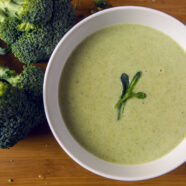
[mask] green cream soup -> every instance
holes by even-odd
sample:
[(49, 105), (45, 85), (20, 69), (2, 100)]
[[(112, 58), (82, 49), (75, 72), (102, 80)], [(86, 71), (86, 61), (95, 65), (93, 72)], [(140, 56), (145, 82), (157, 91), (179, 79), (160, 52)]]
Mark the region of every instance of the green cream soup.
[[(122, 164), (139, 164), (157, 159), (169, 152), (179, 144), (183, 140), (186, 135), (186, 55), (184, 51), (176, 42), (166, 35), (154, 29), (145, 26), (124, 24), (108, 27), (97, 32), (87, 38), (77, 47), (69, 58), (62, 73), (59, 91), (59, 95), (61, 111), (67, 126), (72, 135), (83, 147), (96, 156), (107, 161)], [(141, 99), (133, 98), (127, 101), (124, 111), (120, 120), (117, 120), (117, 111), (114, 107), (120, 96), (122, 91), (122, 85), (120, 79), (121, 74), (125, 73), (129, 75), (130, 80), (137, 71), (143, 72), (142, 76), (134, 89), (135, 92), (142, 91), (147, 94), (146, 99)]]

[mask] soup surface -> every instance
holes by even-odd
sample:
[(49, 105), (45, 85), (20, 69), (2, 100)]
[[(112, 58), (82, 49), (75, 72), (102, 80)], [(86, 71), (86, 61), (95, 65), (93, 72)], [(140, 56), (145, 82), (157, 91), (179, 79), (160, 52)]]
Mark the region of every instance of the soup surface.
[[(59, 91), (59, 95), (61, 111), (68, 129), (77, 141), (86, 149), (93, 154), (102, 159), (112, 162), (122, 164), (138, 164), (154, 160), (168, 153), (182, 141), (186, 135), (186, 55), (184, 51), (176, 42), (166, 35), (152, 28), (140, 25), (124, 24), (107, 27), (97, 32), (87, 38), (77, 47), (69, 58), (62, 73)], [(142, 91), (147, 94), (147, 98), (142, 100), (135, 98), (131, 99), (126, 103), (124, 112), (121, 119), (117, 121), (117, 111), (114, 107), (120, 96), (122, 91), (122, 85), (120, 79), (121, 74), (125, 73), (129, 75), (130, 80), (138, 71), (142, 71), (142, 76), (135, 87), (135, 92)]]

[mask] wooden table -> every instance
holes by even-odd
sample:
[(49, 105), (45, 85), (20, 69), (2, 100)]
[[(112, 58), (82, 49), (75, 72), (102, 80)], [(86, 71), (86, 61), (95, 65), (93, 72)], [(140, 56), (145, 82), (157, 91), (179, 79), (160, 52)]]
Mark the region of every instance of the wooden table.
[[(92, 186), (105, 186), (124, 185), (137, 186), (141, 185), (154, 186), (181, 186), (186, 185), (186, 164), (167, 174), (157, 178), (149, 180), (136, 182), (123, 182), (110, 180), (96, 175), (88, 171), (81, 167), (70, 158), (60, 147), (55, 140), (47, 124), (46, 123), (35, 130), (25, 139), (12, 148), (7, 150), (0, 150), (0, 186), (12, 185), (23, 186), (40, 186), (44, 185), (55, 186), (64, 186), (68, 185), (81, 186), (87, 185)], [(163, 11), (175, 17), (179, 20), (186, 24), (186, 0), (110, 0), (109, 2), (112, 6), (127, 5), (134, 5), (150, 7)], [(88, 15), (93, 6), (93, 0), (74, 0), (73, 3), (76, 7), (78, 14)], [(0, 57), (0, 63), (10, 67), (20, 72), (22, 65), (14, 59), (13, 54), (5, 57)], [(43, 63), (38, 65), (45, 69), (47, 63)], [(13, 179), (13, 182), (9, 183), (8, 179)]]

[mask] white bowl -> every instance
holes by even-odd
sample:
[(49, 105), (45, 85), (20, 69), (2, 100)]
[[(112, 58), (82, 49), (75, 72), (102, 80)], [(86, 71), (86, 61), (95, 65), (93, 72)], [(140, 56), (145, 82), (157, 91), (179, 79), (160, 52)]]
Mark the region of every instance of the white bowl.
[(130, 166), (114, 164), (100, 159), (89, 153), (75, 141), (68, 130), (63, 120), (60, 110), (58, 96), (59, 83), (61, 74), (65, 63), (73, 50), (78, 44), (88, 36), (98, 30), (110, 25), (123, 23), (140, 24), (149, 26), (157, 29), (165, 33), (177, 41), (184, 50), (186, 50), (186, 26), (174, 18), (162, 12), (148, 8), (131, 6), (126, 6), (124, 7), (120, 7), (108, 9), (90, 16), (79, 23), (75, 26), (64, 36), (55, 49), (47, 67), (44, 83), (44, 102), (46, 115), (51, 129), (56, 139), (65, 152), (75, 161), (83, 167), (94, 173), (104, 177), (119, 180), (143, 180), (159, 176), (168, 172), (174, 169), (186, 161), (186, 138), (174, 149), (172, 151), (161, 158), (151, 162), (143, 164)]

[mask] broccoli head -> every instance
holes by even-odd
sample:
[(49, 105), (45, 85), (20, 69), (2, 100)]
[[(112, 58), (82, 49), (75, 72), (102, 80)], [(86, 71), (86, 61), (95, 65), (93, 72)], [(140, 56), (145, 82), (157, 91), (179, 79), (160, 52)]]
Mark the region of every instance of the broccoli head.
[(23, 90), (27, 96), (31, 101), (37, 101), (42, 100), (43, 86), (44, 74), (42, 70), (38, 67), (30, 65), (31, 66), (24, 66), (23, 70), (21, 74), (19, 74), (13, 70), (11, 70), (8, 68), (1, 66), (0, 67), (0, 79), (6, 80), (6, 81), (14, 87), (16, 87)]
[[(16, 57), (23, 63), (27, 64), (27, 65), (43, 61), (48, 60), (50, 56), (55, 48), (57, 44), (64, 35), (76, 22), (76, 14), (74, 9), (71, 3), (71, 0), (32, 0), (0, 0), (0, 4), (4, 1), (4, 11), (2, 11), (2, 20), (4, 23), (4, 29), (0, 30), (0, 38), (9, 44), (11, 44), (11, 48), (14, 55)], [(50, 19), (48, 22), (38, 21), (33, 21), (40, 17), (39, 12), (42, 14), (42, 9), (39, 5), (39, 1), (43, 3), (46, 1), (48, 2), (52, 1), (52, 7)], [(17, 13), (23, 5), (24, 4), (27, 8), (28, 4), (33, 4), (33, 8), (28, 9), (27, 13), (21, 13)], [(13, 23), (4, 20), (4, 14), (6, 14), (10, 20), (16, 19), (19, 22)], [(33, 16), (34, 15), (33, 10), (39, 13), (32, 19), (28, 12)], [(9, 36), (13, 35), (10, 37), (8, 37), (8, 33), (6, 33), (5, 29), (10, 30)], [(15, 12), (13, 17), (9, 10)], [(51, 6), (47, 6), (45, 14)], [(4, 38), (4, 34), (7, 36), (5, 37), (10, 39), (10, 41)], [(23, 15), (27, 15), (27, 19), (23, 16)], [(15, 39), (11, 39), (12, 38), (17, 38)]]
[(49, 47), (48, 46), (49, 50), (48, 51), (50, 55), (52, 53), (55, 47), (63, 36), (64, 36), (64, 34), (76, 24), (77, 20), (77, 18), (74, 7), (72, 5), (70, 2), (70, 0), (55, 0), (54, 3), (54, 7), (53, 16), (51, 22), (53, 30), (53, 41)]
[(9, 16), (13, 16), (17, 17), (26, 22), (35, 23), (45, 23), (50, 20), (51, 16), (52, 16), (53, 6), (53, 0), (0, 0), (0, 4), (2, 9), (6, 10), (7, 14), (11, 15)]
[(17, 80), (17, 87), (24, 90), (26, 93), (29, 99), (35, 101), (42, 101), (43, 87), (44, 74), (42, 70), (38, 67), (29, 65), (31, 66), (25, 66), (21, 74), (17, 75), (19, 80), (18, 82)]
[(20, 140), (27, 136), (30, 131), (40, 123), (44, 121), (45, 117), (42, 99), (42, 92), (43, 72), (37, 67), (29, 66), (24, 68), (22, 73), (18, 74), (14, 71), (4, 67), (0, 67), (0, 127), (0, 148), (8, 148), (14, 145)]
[(48, 59), (52, 53), (56, 46), (60, 40), (64, 35), (76, 22), (76, 16), (75, 11), (72, 5), (69, 0), (55, 0), (54, 3), (54, 7), (53, 16), (50, 21), (50, 22), (45, 25), (37, 25), (35, 30), (34, 28), (33, 31), (23, 33), (21, 37), (14, 43), (12, 45), (12, 51), (17, 58), (22, 62), (26, 64), (29, 64), (43, 61)]
[(21, 34), (21, 31), (16, 27), (20, 24), (20, 20), (19, 19), (15, 17), (11, 18), (7, 16), (5, 12), (1, 9), (0, 10), (0, 39), (4, 41), (8, 44), (11, 44), (17, 40)]
[(44, 26), (42, 26), (31, 32), (26, 32), (22, 34), (16, 42), (12, 44), (12, 51), (15, 56), (16, 57), (22, 62), (26, 64), (29, 64), (42, 61), (42, 60), (46, 60), (50, 57), (51, 53), (47, 53), (47, 49), (49, 45), (50, 46), (53, 41), (53, 35), (52, 28), (48, 25)]
[(23, 90), (21, 90), (10, 85), (10, 84), (3, 80), (1, 80), (0, 83), (0, 137), (0, 148), (7, 148), (11, 147), (17, 143), (20, 140), (27, 136), (30, 131), (40, 122), (41, 116), (41, 108), (38, 107), (36, 103), (32, 102), (29, 101)]

